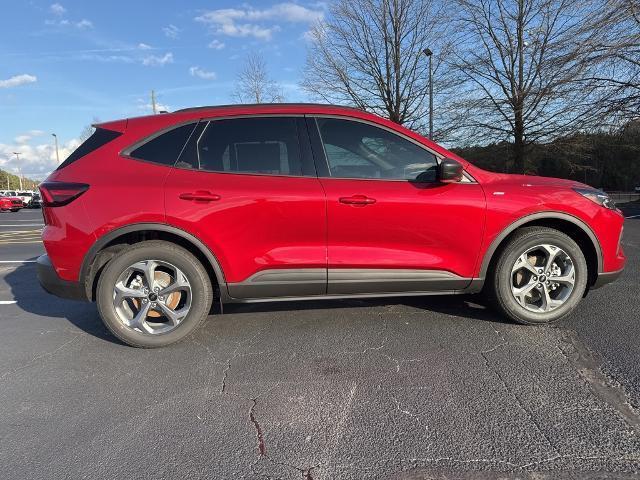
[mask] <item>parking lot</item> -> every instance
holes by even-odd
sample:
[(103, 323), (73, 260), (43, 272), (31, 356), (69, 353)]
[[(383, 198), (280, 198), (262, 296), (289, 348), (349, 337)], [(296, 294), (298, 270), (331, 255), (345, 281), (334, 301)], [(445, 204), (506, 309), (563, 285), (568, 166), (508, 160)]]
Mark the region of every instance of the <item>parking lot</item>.
[(48, 295), (38, 286), (33, 260), (44, 251), (39, 236), (43, 217), (38, 209), (0, 215), (0, 478), (87, 478), (370, 479), (483, 478), (630, 478), (640, 471), (640, 251), (640, 206), (626, 210), (625, 247), (629, 259), (625, 273), (616, 283), (590, 293), (573, 315), (554, 327), (523, 327), (504, 321), (474, 297), (436, 297), (366, 301), (282, 303), (225, 307), (225, 315), (214, 315), (192, 338), (166, 349), (136, 350), (119, 343), (101, 324), (94, 304), (65, 301)]

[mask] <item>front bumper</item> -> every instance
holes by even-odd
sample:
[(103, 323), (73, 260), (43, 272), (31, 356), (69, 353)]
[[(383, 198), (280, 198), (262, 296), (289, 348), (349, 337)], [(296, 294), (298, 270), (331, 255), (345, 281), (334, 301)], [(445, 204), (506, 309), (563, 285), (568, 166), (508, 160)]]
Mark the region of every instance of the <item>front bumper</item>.
[(65, 299), (82, 300), (87, 301), (86, 293), (79, 282), (66, 281), (60, 278), (57, 274), (47, 254), (40, 256), (37, 260), (37, 277), (43, 289), (49, 293)]

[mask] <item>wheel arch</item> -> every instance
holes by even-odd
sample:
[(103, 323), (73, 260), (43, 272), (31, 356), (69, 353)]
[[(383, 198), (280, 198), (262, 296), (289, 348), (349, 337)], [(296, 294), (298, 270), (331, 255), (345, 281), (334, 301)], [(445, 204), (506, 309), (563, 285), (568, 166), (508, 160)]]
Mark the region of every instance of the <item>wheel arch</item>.
[(501, 249), (519, 228), (534, 226), (543, 226), (553, 228), (566, 234), (574, 240), (584, 252), (589, 272), (588, 286), (594, 285), (599, 273), (603, 271), (603, 262), (601, 245), (593, 230), (582, 220), (572, 215), (562, 212), (538, 212), (521, 218), (511, 223), (494, 239), (485, 253), (480, 268), (479, 277), (484, 279), (497, 259)]
[(104, 267), (123, 247), (147, 240), (164, 240), (174, 243), (183, 247), (198, 258), (207, 271), (219, 290), (216, 294), (223, 294), (226, 289), (226, 282), (222, 268), (216, 257), (207, 246), (196, 237), (181, 229), (167, 224), (149, 223), (139, 223), (115, 229), (102, 236), (96, 241), (85, 255), (81, 268), (79, 280), (84, 287), (88, 299), (95, 300), (95, 292), (97, 285), (97, 281)]

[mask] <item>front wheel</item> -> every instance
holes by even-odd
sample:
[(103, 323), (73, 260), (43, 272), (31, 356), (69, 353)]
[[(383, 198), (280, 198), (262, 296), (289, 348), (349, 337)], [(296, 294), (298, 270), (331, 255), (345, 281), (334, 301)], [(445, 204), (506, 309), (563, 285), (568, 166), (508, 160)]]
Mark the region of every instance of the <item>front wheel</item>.
[(556, 321), (569, 314), (577, 305), (583, 296), (587, 286), (588, 272), (585, 256), (575, 241), (560, 231), (544, 227), (526, 227), (516, 232), (502, 250), (493, 271), (493, 276), (490, 280), (490, 293), (496, 305), (506, 316), (522, 324), (546, 324)]
[(177, 245), (163, 241), (147, 241), (125, 248), (107, 264), (98, 281), (96, 296), (99, 313), (107, 328), (122, 341), (132, 346), (146, 348), (162, 347), (177, 342), (195, 330), (208, 315), (212, 303), (213, 291), (210, 279), (202, 264), (190, 253)]

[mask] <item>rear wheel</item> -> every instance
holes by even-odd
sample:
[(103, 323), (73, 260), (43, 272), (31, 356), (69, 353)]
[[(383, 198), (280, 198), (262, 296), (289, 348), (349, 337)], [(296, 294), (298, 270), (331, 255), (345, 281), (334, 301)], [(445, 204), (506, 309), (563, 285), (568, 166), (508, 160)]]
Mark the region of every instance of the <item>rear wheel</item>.
[(211, 282), (205, 269), (194, 256), (182, 248), (171, 243), (162, 241), (147, 241), (128, 247), (107, 264), (99, 279), (96, 295), (98, 309), (104, 323), (115, 336), (131, 346), (149, 348), (165, 346), (180, 340), (195, 330), (207, 316), (211, 306), (213, 294)]
[(563, 233), (554, 229), (543, 227), (526, 227), (517, 232), (502, 250), (494, 269), (490, 287), (490, 292), (497, 307), (511, 319), (524, 324), (544, 324), (556, 321), (567, 315), (576, 307), (583, 295), (587, 286), (588, 272), (586, 261), (583, 253), (575, 241)]

